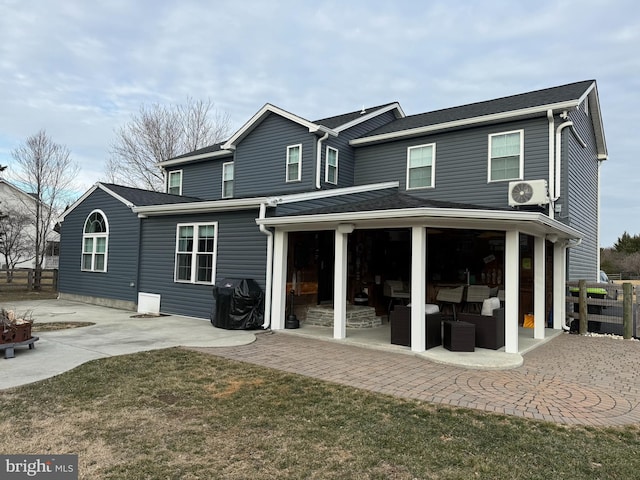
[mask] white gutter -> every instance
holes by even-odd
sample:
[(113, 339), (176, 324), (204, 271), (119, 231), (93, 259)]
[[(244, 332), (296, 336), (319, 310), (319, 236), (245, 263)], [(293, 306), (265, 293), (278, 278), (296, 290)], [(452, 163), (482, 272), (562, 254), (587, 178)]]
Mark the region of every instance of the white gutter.
[(548, 172), (549, 180), (548, 184), (549, 190), (549, 197), (552, 199), (549, 210), (549, 217), (554, 219), (555, 211), (555, 206), (553, 201), (555, 189), (554, 174), (555, 148), (555, 136), (554, 138), (555, 127), (553, 109), (547, 110), (548, 126), (548, 131), (549, 139), (548, 137), (549, 147)]
[(225, 211), (244, 210), (258, 208), (261, 203), (268, 201), (267, 197), (253, 197), (255, 198), (241, 199), (219, 200), (195, 202), (141, 206), (133, 206), (131, 210), (139, 216), (179, 214), (207, 213), (217, 211)]
[(502, 223), (502, 226), (512, 228), (514, 223), (536, 225), (543, 229), (525, 229), (533, 234), (540, 234), (557, 233), (561, 238), (572, 239), (580, 239), (582, 235), (579, 231), (541, 213), (517, 211), (443, 208), (426, 207), (397, 209), (368, 211), (362, 211), (309, 215), (299, 215), (283, 217), (272, 217), (256, 220), (256, 224), (268, 226), (289, 227), (296, 230), (305, 230), (305, 227), (321, 228), (327, 224), (355, 223), (363, 227), (380, 223), (388, 224), (395, 219), (395, 224), (423, 224), (429, 221), (429, 225), (456, 228), (469, 228), (469, 222), (476, 222), (479, 228), (483, 226), (488, 229), (487, 222)]
[(326, 132), (324, 135), (317, 140), (317, 149), (316, 153), (317, 157), (316, 162), (316, 189), (321, 189), (321, 168), (322, 146), (322, 142), (328, 138), (330, 132)]
[(573, 107), (577, 107), (580, 104), (575, 100), (560, 102), (553, 104), (526, 108), (512, 111), (486, 115), (430, 125), (410, 129), (354, 139), (349, 142), (350, 145), (355, 146), (386, 141), (406, 137), (422, 135), (449, 128), (466, 126), (502, 120), (511, 119), (522, 116), (536, 115), (543, 114), (549, 110), (557, 110), (562, 109), (567, 110)]
[[(259, 224), (259, 229), (263, 234), (267, 235), (267, 252), (266, 267), (265, 288), (264, 311), (264, 322), (262, 326), (265, 330), (270, 327), (271, 311), (272, 286), (273, 266), (273, 234), (264, 224)], [(265, 219), (266, 209), (266, 203), (260, 203), (259, 219), (261, 220)]]
[(195, 161), (200, 160), (204, 160), (219, 157), (224, 157), (232, 155), (234, 151), (228, 150), (220, 150), (212, 152), (204, 153), (180, 158), (176, 159), (167, 160), (159, 162), (156, 165), (160, 167), (165, 167), (172, 166)]

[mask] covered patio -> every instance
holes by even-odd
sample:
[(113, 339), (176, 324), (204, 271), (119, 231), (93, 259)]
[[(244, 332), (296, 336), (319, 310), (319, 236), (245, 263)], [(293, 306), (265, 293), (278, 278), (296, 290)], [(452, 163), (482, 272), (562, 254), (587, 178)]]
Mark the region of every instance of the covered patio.
[(519, 352), (515, 353), (506, 353), (504, 347), (497, 350), (475, 348), (474, 352), (458, 352), (448, 350), (441, 345), (421, 352), (413, 352), (411, 348), (389, 343), (390, 327), (389, 322), (385, 322), (378, 327), (367, 329), (348, 329), (345, 338), (335, 339), (331, 328), (312, 325), (302, 325), (297, 329), (284, 329), (281, 333), (326, 341), (333, 341), (343, 344), (391, 352), (418, 356), (436, 363), (471, 368), (494, 370), (515, 368), (523, 365), (523, 355), (532, 350), (544, 344), (556, 336), (563, 334), (562, 330), (546, 328), (544, 338), (540, 339), (533, 338), (533, 331), (519, 326), (518, 333)]
[[(427, 350), (425, 339), (425, 313), (433, 288), (433, 279), (427, 275), (429, 232), (436, 230), (489, 232), (499, 232), (503, 239), (502, 263), (500, 271), (505, 313), (504, 328), (505, 346), (486, 355), (506, 357), (513, 355), (520, 356), (530, 345), (548, 338), (553, 331), (560, 332), (565, 310), (566, 249), (578, 243), (580, 238), (579, 232), (539, 212), (508, 209), (491, 209), (423, 200), (397, 193), (387, 197), (382, 209), (376, 201), (356, 202), (331, 208), (257, 219), (257, 223), (273, 231), (272, 274), (267, 290), (267, 322), (273, 330), (284, 330), (288, 307), (287, 298), (292, 286), (291, 269), (290, 238), (303, 232), (323, 232), (322, 248), (317, 248), (313, 255), (331, 263), (330, 282), (325, 282), (323, 294), (333, 306), (333, 328), (304, 326), (299, 333), (327, 336), (328, 331), (333, 340), (365, 341), (371, 344), (378, 343), (386, 348), (397, 348), (389, 342), (388, 322), (380, 327), (365, 329), (346, 328), (349, 299), (353, 300), (353, 288), (348, 280), (351, 268), (349, 247), (358, 232), (403, 229), (407, 235), (407, 270), (409, 294), (411, 305), (411, 347), (396, 347), (416, 353), (445, 358), (450, 355), (441, 346)], [(531, 269), (531, 304), (534, 321), (533, 329), (521, 329), (521, 303), (524, 297), (520, 287), (522, 268)], [(523, 267), (520, 255), (522, 238), (530, 238), (532, 258)], [(547, 256), (552, 258), (552, 272), (546, 272)], [(477, 348), (471, 355), (479, 357), (485, 353)], [(548, 277), (553, 279), (553, 287), (547, 292)], [(552, 329), (546, 328), (549, 316), (553, 318)], [(318, 293), (318, 304), (323, 297)], [(552, 315), (545, 314), (550, 307)]]

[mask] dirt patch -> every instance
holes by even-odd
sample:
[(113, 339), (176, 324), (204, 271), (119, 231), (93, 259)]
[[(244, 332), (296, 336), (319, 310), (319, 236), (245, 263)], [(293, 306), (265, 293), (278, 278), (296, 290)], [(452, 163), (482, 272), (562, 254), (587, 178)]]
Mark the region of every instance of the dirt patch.
[(32, 332), (39, 332), (54, 331), (73, 328), (77, 328), (90, 326), (95, 324), (91, 322), (54, 322), (38, 323), (34, 322), (32, 326)]

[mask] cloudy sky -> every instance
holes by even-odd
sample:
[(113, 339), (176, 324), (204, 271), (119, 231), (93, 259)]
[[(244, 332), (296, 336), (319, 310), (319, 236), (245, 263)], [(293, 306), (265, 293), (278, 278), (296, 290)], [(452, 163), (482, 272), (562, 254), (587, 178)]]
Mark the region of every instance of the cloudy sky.
[(609, 156), (602, 169), (602, 246), (611, 246), (624, 231), (640, 235), (640, 199), (631, 193), (640, 191), (640, 179), (637, 158), (640, 115), (640, 4), (635, 0), (476, 1), (458, 0), (367, 0), (337, 1), (273, 0), (135, 0), (0, 0), (0, 164), (12, 166), (12, 150), (43, 128), (55, 142), (66, 145), (81, 168), (80, 182), (82, 190), (105, 178), (104, 166), (115, 132), (144, 104), (179, 104), (188, 97), (212, 100), (218, 109), (229, 113), (234, 131), (268, 102), (311, 120), (397, 100), (408, 115), (589, 79), (597, 79)]

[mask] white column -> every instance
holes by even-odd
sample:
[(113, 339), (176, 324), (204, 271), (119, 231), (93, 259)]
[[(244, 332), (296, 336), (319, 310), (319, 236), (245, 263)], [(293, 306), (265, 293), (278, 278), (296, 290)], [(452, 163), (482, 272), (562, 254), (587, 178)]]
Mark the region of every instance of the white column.
[(273, 275), (272, 292), (271, 315), (271, 329), (274, 330), (284, 329), (286, 314), (286, 302), (287, 292), (286, 286), (288, 239), (288, 233), (278, 230), (274, 231), (273, 262)]
[(519, 231), (507, 231), (505, 241), (505, 270), (504, 274), (505, 294), (505, 352), (510, 353), (518, 353), (518, 322), (519, 300)]
[(566, 242), (559, 241), (554, 244), (553, 252), (554, 256), (554, 275), (553, 298), (553, 329), (561, 329), (564, 323), (566, 315)]
[(334, 331), (333, 338), (338, 339), (342, 339), (346, 338), (346, 308), (347, 286), (347, 257), (348, 229), (343, 229), (339, 227), (335, 232), (335, 254), (334, 277)]
[(426, 228), (422, 227), (412, 227), (412, 252), (411, 275), (411, 350), (415, 352), (424, 352), (426, 349), (425, 324), (426, 282)]
[(545, 237), (535, 237), (534, 242), (534, 339), (545, 339), (545, 327), (546, 323), (545, 312), (545, 301), (546, 297), (545, 284)]

